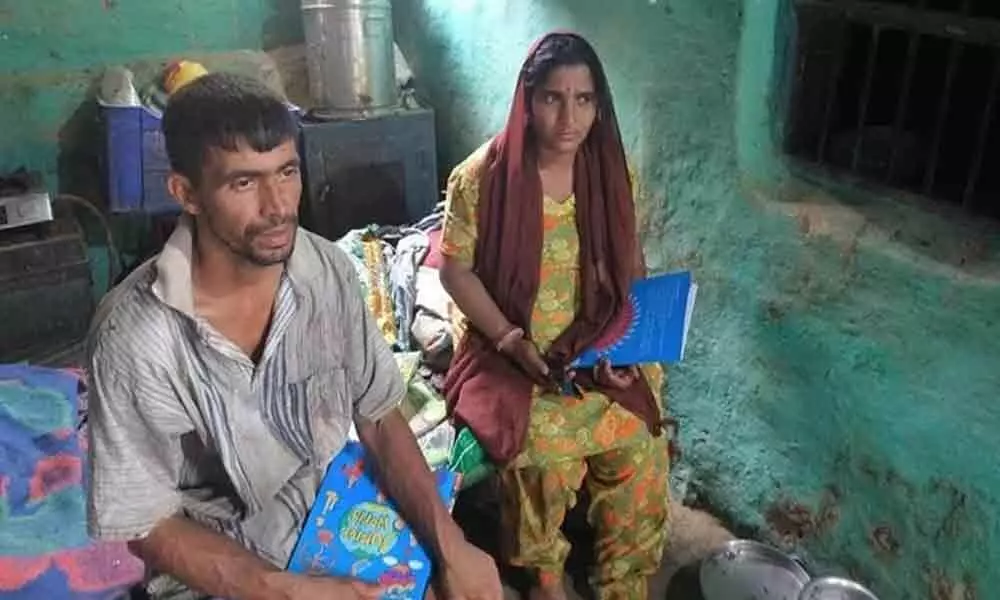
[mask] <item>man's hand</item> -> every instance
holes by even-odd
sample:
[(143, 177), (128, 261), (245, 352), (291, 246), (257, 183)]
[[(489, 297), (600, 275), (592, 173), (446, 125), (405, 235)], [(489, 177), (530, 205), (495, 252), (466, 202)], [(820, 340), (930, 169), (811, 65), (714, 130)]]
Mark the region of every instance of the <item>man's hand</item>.
[(440, 565), (439, 584), (441, 593), (437, 596), (443, 600), (502, 600), (503, 593), (497, 568), (492, 557), (468, 542), (463, 542)]
[(625, 368), (613, 368), (608, 360), (604, 359), (595, 366), (593, 376), (595, 381), (600, 385), (615, 389), (622, 390), (629, 388), (633, 383), (639, 379), (640, 375), (638, 368), (634, 366)]
[(283, 598), (285, 600), (378, 600), (383, 591), (381, 586), (350, 579), (342, 578), (303, 576), (299, 576), (286, 586), (287, 591)]
[(358, 435), (370, 455), (369, 464), (374, 468), (380, 484), (388, 496), (396, 502), (401, 514), (433, 556), (438, 569), (436, 582), (439, 586), (437, 597), (443, 600), (502, 600), (502, 590), (496, 565), (491, 557), (469, 543), (441, 500), (435, 480), (405, 419), (397, 409), (377, 421), (357, 419)]

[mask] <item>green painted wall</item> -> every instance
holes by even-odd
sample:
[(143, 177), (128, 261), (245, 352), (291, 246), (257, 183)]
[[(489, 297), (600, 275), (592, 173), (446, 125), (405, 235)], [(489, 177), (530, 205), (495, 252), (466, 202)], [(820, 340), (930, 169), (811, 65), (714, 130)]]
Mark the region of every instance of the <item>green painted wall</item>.
[(695, 494), (736, 525), (798, 546), (820, 565), (840, 569), (872, 585), (884, 598), (989, 599), (1000, 586), (999, 473), (997, 467), (1000, 385), (1000, 260), (997, 231), (922, 208), (918, 200), (901, 200), (856, 191), (847, 185), (797, 176), (778, 151), (785, 54), (792, 30), (788, 6), (779, 0), (621, 0), (610, 10), (606, 0), (395, 0), (397, 36), (439, 118), (443, 164), (452, 165), (501, 126), (518, 66), (531, 40), (550, 28), (571, 27), (593, 39), (610, 72), (628, 146), (648, 189), (645, 243), (654, 269), (692, 268), (702, 284), (687, 361), (671, 371), (670, 406), (681, 421), (685, 458), (677, 473)]

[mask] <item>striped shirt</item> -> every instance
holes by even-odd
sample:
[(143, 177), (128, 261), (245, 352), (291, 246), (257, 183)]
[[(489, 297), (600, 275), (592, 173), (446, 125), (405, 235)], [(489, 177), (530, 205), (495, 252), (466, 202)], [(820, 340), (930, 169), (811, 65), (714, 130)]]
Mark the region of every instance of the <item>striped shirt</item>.
[[(343, 447), (355, 416), (377, 420), (395, 408), (406, 392), (394, 358), (362, 300), (359, 281), (347, 256), (331, 242), (300, 229), (277, 294), (271, 325), (257, 364), (195, 313), (191, 275), (192, 223), (183, 217), (160, 254), (141, 266), (105, 298), (97, 312), (88, 343), (91, 471), (89, 523), (92, 535), (103, 540), (130, 540), (145, 537), (161, 519), (180, 513), (232, 538), (280, 568), (285, 565), (329, 459)], [(149, 585), (153, 597), (176, 597), (177, 583), (166, 578), (155, 578)]]

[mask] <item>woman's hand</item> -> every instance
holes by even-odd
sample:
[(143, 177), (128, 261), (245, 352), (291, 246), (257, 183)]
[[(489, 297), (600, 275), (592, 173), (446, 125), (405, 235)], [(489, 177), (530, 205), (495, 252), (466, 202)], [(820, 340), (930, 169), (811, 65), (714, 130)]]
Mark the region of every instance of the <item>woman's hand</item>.
[(623, 390), (628, 388), (640, 378), (641, 374), (636, 366), (621, 368), (614, 368), (608, 360), (602, 359), (594, 368), (593, 376), (595, 381), (601, 386), (608, 387), (619, 390)]
[(536, 345), (523, 337), (512, 341), (504, 346), (501, 352), (527, 374), (532, 381), (541, 386), (548, 388), (552, 387), (554, 383), (551, 377), (551, 371), (543, 359)]

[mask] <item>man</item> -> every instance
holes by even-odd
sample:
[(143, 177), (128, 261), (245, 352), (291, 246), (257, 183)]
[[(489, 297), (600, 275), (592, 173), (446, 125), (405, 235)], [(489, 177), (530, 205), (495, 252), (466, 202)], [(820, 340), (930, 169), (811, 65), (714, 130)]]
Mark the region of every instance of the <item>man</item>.
[(146, 587), (153, 598), (225, 598), (229, 600), (301, 600), (377, 598), (376, 587), (344, 579), (297, 576), (282, 572), (329, 460), (343, 447), (352, 420), (385, 489), (437, 560), (439, 589), (448, 598), (499, 600), (501, 590), (494, 562), (466, 541), (437, 494), (432, 476), (407, 425), (395, 407), (405, 392), (394, 358), (362, 303), (358, 281), (347, 258), (330, 242), (297, 228), (301, 182), (295, 124), (284, 104), (261, 84), (231, 75), (213, 73), (189, 85), (172, 98), (162, 123), (172, 170), (167, 185), (185, 213), (162, 252), (134, 272), (102, 302), (88, 342), (91, 379), (91, 465), (90, 528), (97, 539), (125, 540), (156, 574)]

